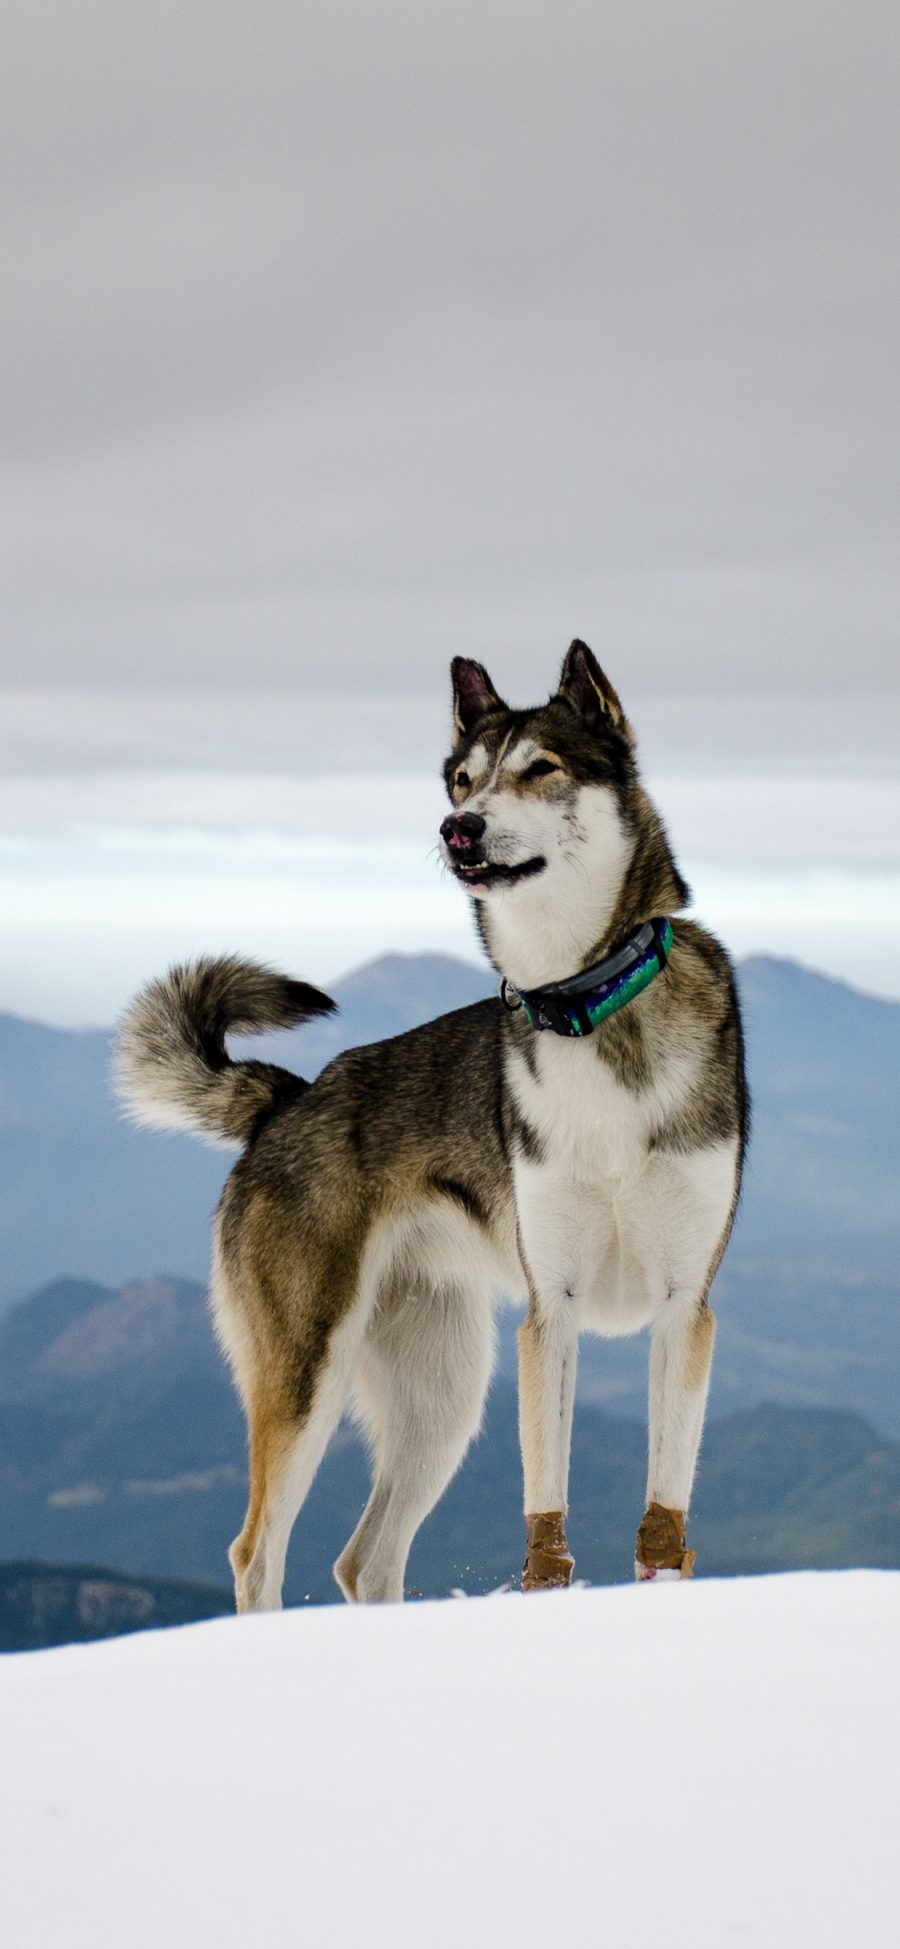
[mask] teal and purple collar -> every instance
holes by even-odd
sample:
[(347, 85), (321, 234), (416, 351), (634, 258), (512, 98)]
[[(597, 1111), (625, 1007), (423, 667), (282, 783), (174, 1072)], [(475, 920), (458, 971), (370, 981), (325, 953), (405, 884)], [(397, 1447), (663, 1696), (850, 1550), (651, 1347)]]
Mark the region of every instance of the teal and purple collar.
[(673, 941), (673, 931), (669, 919), (657, 918), (644, 924), (616, 951), (601, 962), (568, 979), (532, 990), (518, 990), (504, 977), (500, 985), (500, 997), (507, 1009), (521, 1008), (532, 1027), (566, 1037), (590, 1035), (599, 1024), (627, 1004), (666, 968)]

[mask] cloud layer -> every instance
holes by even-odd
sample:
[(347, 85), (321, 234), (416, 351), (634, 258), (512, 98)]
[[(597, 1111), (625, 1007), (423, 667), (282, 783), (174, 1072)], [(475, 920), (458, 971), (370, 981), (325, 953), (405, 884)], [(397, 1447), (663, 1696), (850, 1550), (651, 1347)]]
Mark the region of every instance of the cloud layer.
[(8, 680), (168, 687), (369, 681), (428, 691), (454, 649), (510, 654), (530, 690), (575, 630), (600, 639), (640, 691), (787, 695), (893, 684), (898, 494), (894, 349), (898, 294), (897, 9), (877, 0), (858, 15), (831, 0), (727, 10), (709, 0), (678, 0), (671, 6), (472, 1), (437, 9), (388, 0), (309, 10), (278, 0), (224, 11), (205, 0), (161, 0), (139, 16), (107, 0), (12, 0), (3, 65), (4, 441), (0, 488), (7, 568), (3, 657)]

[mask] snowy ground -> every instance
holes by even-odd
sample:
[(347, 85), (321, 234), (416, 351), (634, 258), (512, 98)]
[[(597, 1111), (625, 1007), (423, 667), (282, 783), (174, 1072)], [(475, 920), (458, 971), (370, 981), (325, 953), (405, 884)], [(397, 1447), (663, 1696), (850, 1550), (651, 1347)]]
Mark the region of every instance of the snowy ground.
[(18, 1949), (217, 1949), (275, 1942), (370, 1945), (610, 1944), (836, 1946), (896, 1944), (900, 1573), (852, 1572), (421, 1604), (398, 1609), (325, 1610), (216, 1622), (85, 1647), (13, 1656), (0, 1663), (0, 1812), (4, 1938)]

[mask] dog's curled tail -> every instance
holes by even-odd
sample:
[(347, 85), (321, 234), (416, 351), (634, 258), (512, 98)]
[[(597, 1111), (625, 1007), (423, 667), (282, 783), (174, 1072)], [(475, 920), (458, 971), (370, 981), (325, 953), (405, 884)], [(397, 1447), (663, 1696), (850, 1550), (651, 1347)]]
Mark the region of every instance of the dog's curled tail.
[(290, 1027), (335, 1011), (336, 1003), (315, 988), (235, 957), (220, 957), (172, 968), (166, 977), (148, 983), (125, 1012), (119, 1027), (114, 1054), (114, 1079), (117, 1090), (137, 1122), (165, 1128), (188, 1128), (214, 1142), (247, 1144), (264, 1118), (308, 1088), (303, 1079), (280, 1067), (257, 1060), (232, 1062), (225, 1045), (225, 1035)]

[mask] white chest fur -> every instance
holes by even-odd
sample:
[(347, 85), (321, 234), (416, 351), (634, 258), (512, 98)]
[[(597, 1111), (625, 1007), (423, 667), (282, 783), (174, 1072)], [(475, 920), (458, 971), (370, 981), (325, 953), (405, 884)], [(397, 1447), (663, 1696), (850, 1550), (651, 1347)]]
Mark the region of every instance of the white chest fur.
[(535, 1038), (536, 1075), (517, 1053), (511, 1059), (510, 1084), (519, 1110), (541, 1142), (540, 1161), (517, 1157), (514, 1168), (520, 1234), (529, 1272), (544, 1304), (576, 1302), (582, 1326), (606, 1334), (630, 1333), (649, 1323), (675, 1296), (693, 1299), (702, 1288), (732, 1204), (737, 1158), (737, 1140), (713, 1143), (685, 1154), (651, 1148), (651, 1138), (696, 1086), (701, 1056), (689, 1045), (672, 1048), (647, 1089), (638, 1092), (624, 1086), (598, 1057), (595, 1045), (543, 1034)]

